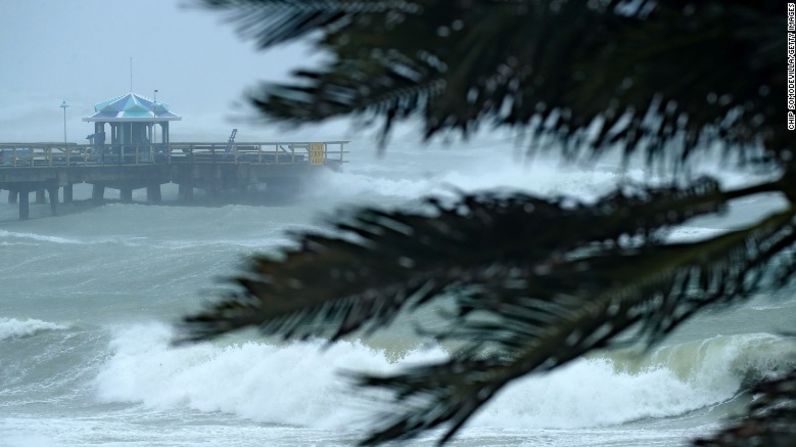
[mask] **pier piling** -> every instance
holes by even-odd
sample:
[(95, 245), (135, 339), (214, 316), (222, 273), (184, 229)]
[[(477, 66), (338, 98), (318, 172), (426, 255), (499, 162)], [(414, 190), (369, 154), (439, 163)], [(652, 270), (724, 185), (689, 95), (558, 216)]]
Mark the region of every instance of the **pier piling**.
[(193, 201), (194, 191), (193, 185), (190, 183), (179, 183), (179, 199), (185, 202), (189, 202)]
[(49, 198), (50, 207), (51, 215), (57, 215), (57, 206), (59, 201), (58, 198), (58, 193), (59, 187), (56, 185), (51, 185), (47, 187), (47, 191)]
[(161, 191), (159, 183), (152, 183), (147, 186), (147, 201), (151, 203), (160, 203), (161, 199)]
[(71, 203), (73, 200), (73, 184), (68, 184), (64, 186), (63, 187), (63, 202), (64, 204)]
[(25, 190), (19, 190), (19, 198), (18, 202), (19, 204), (19, 220), (27, 220), (29, 217), (29, 191)]
[(92, 189), (92, 198), (93, 202), (99, 204), (103, 202), (104, 200), (105, 185), (100, 183), (94, 183)]
[(132, 203), (133, 201), (132, 195), (133, 191), (133, 187), (124, 187), (120, 188), (120, 196), (121, 202), (126, 203)]
[(46, 203), (45, 194), (45, 190), (42, 188), (37, 188), (36, 191), (35, 203), (38, 204), (42, 204)]

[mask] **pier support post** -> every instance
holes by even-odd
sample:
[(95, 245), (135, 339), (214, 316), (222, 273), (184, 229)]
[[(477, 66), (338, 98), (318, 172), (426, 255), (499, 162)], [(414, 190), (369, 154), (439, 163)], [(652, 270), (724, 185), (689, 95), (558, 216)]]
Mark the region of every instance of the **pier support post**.
[(19, 220), (27, 220), (29, 217), (29, 191), (25, 190), (21, 190), (19, 193)]
[(17, 203), (17, 198), (19, 194), (19, 191), (15, 190), (11, 189), (13, 190), (9, 190), (8, 197), (8, 203)]
[(132, 198), (132, 194), (133, 190), (132, 187), (123, 187), (121, 188), (120, 189), (120, 196), (121, 202), (126, 203), (132, 203), (133, 199)]
[(36, 189), (36, 196), (35, 203), (38, 204), (42, 204), (46, 203), (45, 194), (45, 190), (43, 189)]
[(105, 185), (100, 183), (94, 183), (92, 190), (92, 201), (97, 204), (103, 203), (104, 199)]
[(59, 201), (58, 198), (58, 192), (59, 188), (57, 185), (47, 186), (47, 192), (49, 197), (49, 201), (51, 214), (53, 216), (57, 215), (57, 205)]
[(73, 200), (73, 187), (74, 185), (70, 183), (70, 184), (65, 185), (63, 188), (63, 203), (71, 203)]
[(181, 201), (188, 202), (192, 202), (194, 195), (194, 189), (192, 183), (179, 183), (179, 197)]
[(152, 183), (147, 186), (147, 201), (151, 203), (159, 203), (161, 200), (161, 189), (159, 183)]

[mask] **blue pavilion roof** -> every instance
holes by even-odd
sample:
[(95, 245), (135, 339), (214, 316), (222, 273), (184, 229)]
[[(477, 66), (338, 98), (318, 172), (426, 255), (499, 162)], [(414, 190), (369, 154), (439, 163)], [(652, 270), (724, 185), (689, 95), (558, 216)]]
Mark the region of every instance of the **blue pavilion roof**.
[(84, 121), (93, 122), (155, 122), (180, 120), (180, 117), (168, 110), (168, 105), (149, 99), (132, 92), (100, 103), (95, 105), (95, 113), (88, 117), (83, 118)]

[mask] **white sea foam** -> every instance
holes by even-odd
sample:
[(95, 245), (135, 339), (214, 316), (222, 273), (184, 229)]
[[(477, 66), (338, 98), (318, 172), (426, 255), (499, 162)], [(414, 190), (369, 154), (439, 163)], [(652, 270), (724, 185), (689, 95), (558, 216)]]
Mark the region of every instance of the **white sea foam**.
[[(168, 348), (169, 330), (163, 325), (151, 324), (131, 327), (118, 331), (111, 344), (113, 355), (103, 367), (96, 380), (98, 395), (102, 401), (138, 402), (156, 408), (186, 407), (202, 411), (221, 411), (260, 421), (323, 428), (342, 427), (382, 408), (382, 401), (371, 402), (361, 393), (350, 406), (351, 392), (339, 374), (340, 370), (379, 372), (396, 371), (408, 364), (444, 357), (443, 351), (438, 349), (411, 353), (397, 363), (391, 363), (385, 354), (358, 343), (342, 342), (322, 351), (318, 343), (299, 343), (277, 346), (254, 342), (225, 346), (207, 344), (177, 349)], [(569, 428), (611, 425), (644, 418), (672, 416), (719, 403), (732, 397), (743, 380), (743, 370), (758, 361), (750, 354), (764, 344), (776, 344), (777, 337), (738, 336), (712, 339), (698, 344), (662, 349), (637, 366), (615, 358), (585, 358), (548, 375), (525, 378), (509, 386), (474, 419), (473, 426), (523, 431), (532, 428)], [(769, 358), (768, 351), (759, 361)]]
[(29, 240), (31, 241), (46, 242), (61, 244), (78, 244), (82, 242), (78, 240), (55, 236), (45, 235), (33, 233), (21, 232), (13, 232), (5, 230), (0, 230), (0, 238), (6, 239)]
[(0, 341), (4, 340), (31, 336), (41, 332), (67, 329), (68, 326), (35, 319), (27, 319), (21, 320), (13, 318), (0, 318)]
[[(99, 399), (106, 401), (139, 402), (155, 408), (183, 406), (202, 411), (224, 411), (252, 419), (273, 423), (322, 427), (338, 427), (349, 422), (355, 410), (341, 405), (351, 397), (339, 373), (343, 369), (362, 371), (383, 371), (394, 367), (384, 354), (358, 343), (342, 342), (322, 351), (320, 342), (297, 343), (285, 346), (277, 346), (253, 342), (222, 347), (209, 344), (203, 344), (186, 348), (170, 349), (168, 343), (171, 333), (166, 326), (152, 323), (119, 330), (110, 344), (114, 354), (102, 369), (96, 380)], [(415, 353), (404, 359), (404, 363), (443, 356), (441, 349), (433, 352)]]
[(744, 378), (749, 374), (762, 375), (778, 366), (795, 360), (796, 346), (778, 337), (761, 334), (750, 334), (741, 336), (717, 337), (660, 349), (647, 356), (632, 357), (633, 361), (617, 356), (581, 359), (549, 375), (524, 378), (509, 386), (486, 411), (477, 417), (476, 423), (507, 428), (572, 428), (611, 425), (646, 418), (677, 416), (690, 411), (717, 404), (730, 398), (738, 391)]

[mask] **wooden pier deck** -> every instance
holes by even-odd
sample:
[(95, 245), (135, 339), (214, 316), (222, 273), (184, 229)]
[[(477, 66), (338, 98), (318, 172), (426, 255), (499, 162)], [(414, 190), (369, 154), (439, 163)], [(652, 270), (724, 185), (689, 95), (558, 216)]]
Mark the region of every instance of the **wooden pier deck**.
[(0, 143), (0, 189), (9, 190), (8, 201), (18, 203), (20, 220), (29, 218), (29, 193), (36, 192), (36, 202), (43, 203), (47, 192), (52, 214), (57, 214), (60, 190), (63, 204), (72, 201), (74, 184), (87, 183), (92, 185), (92, 201), (103, 202), (106, 188), (119, 189), (122, 202), (132, 202), (132, 193), (134, 189), (147, 188), (147, 202), (158, 203), (161, 199), (160, 186), (172, 182), (179, 185), (180, 199), (189, 203), (193, 198), (195, 189), (201, 189), (212, 195), (224, 190), (243, 191), (255, 184), (265, 184), (267, 190), (288, 191), (324, 168), (339, 169), (345, 161), (345, 145), (349, 141), (320, 141), (316, 142), (167, 143), (142, 146), (118, 145), (84, 145), (56, 143)]

